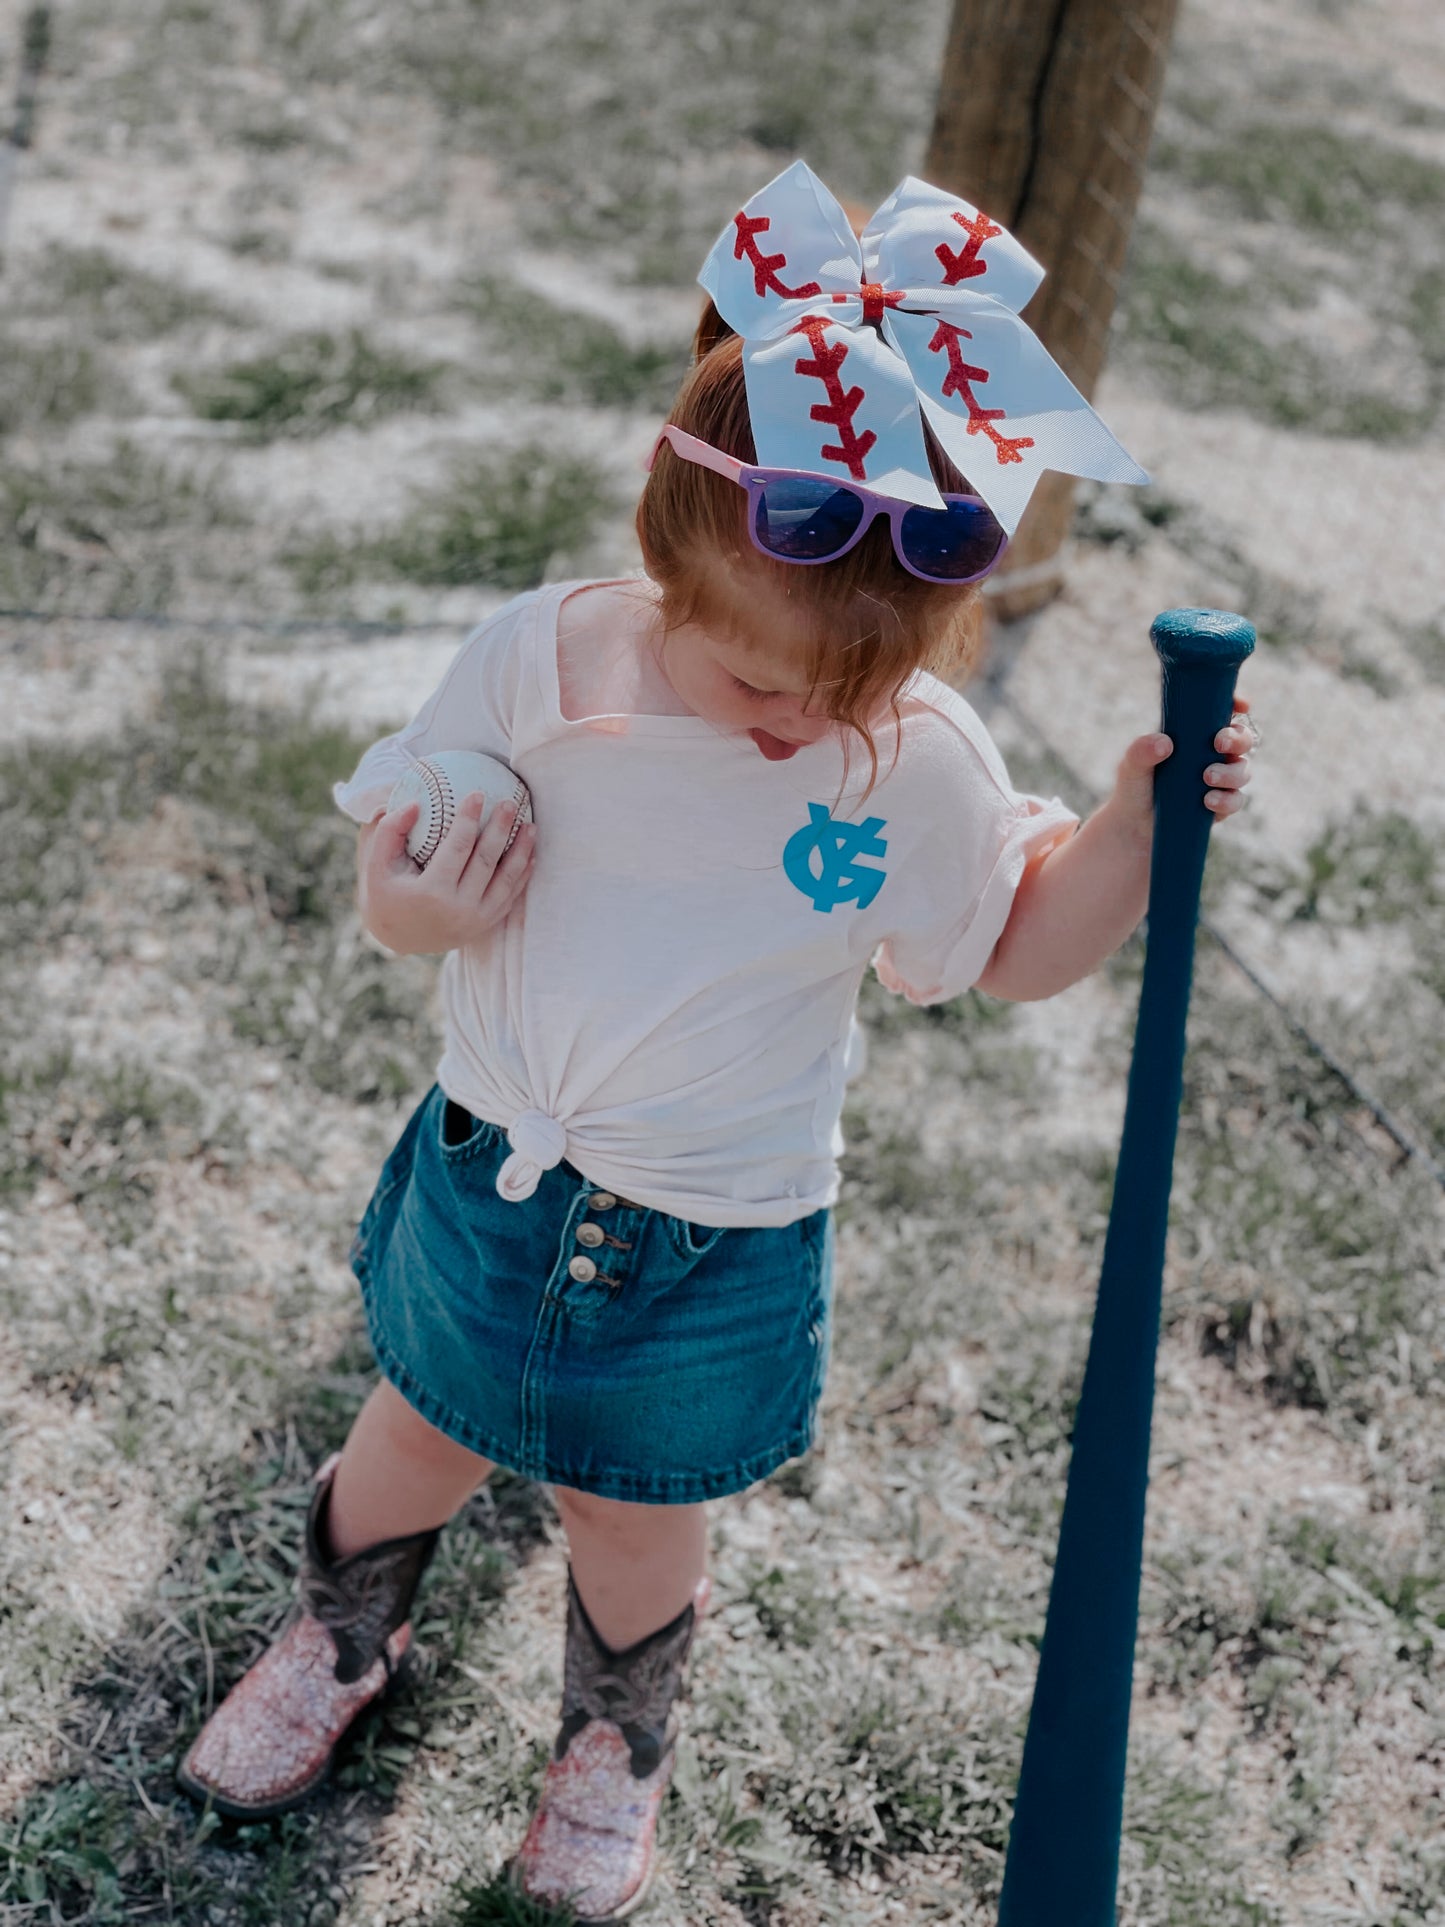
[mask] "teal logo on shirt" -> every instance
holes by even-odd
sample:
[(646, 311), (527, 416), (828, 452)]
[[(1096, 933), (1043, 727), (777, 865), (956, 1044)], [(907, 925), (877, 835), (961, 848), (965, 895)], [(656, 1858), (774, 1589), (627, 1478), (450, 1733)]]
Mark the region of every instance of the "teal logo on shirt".
[(853, 902), (861, 909), (873, 902), (887, 872), (859, 859), (884, 856), (888, 842), (877, 834), (885, 826), (885, 818), (870, 817), (857, 824), (833, 818), (824, 804), (809, 802), (810, 822), (791, 836), (783, 852), (783, 867), (790, 882), (811, 900), (816, 911), (829, 912), (842, 903)]

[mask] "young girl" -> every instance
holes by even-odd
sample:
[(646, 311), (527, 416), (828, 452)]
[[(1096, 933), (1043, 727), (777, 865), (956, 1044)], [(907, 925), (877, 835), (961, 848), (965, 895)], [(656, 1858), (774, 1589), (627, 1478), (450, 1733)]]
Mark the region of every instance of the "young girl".
[[(646, 573), (626, 580), (557, 584), (517, 598), (475, 631), (410, 727), (372, 747), (337, 799), (359, 824), (359, 903), (366, 926), (394, 952), (444, 952), (445, 1047), (436, 1078), (385, 1164), (352, 1250), (382, 1379), (314, 1488), (294, 1619), (199, 1734), (180, 1771), (185, 1788), (231, 1816), (271, 1815), (320, 1782), (344, 1728), (382, 1691), (409, 1643), (411, 1602), (440, 1530), (497, 1463), (552, 1486), (569, 1548), (562, 1717), (538, 1805), (511, 1871), (524, 1891), (603, 1923), (631, 1913), (650, 1883), (685, 1662), (707, 1595), (705, 1501), (742, 1490), (810, 1447), (827, 1364), (843, 1086), (862, 1061), (855, 1003), (866, 968), (918, 1004), (981, 989), (1010, 1000), (1051, 996), (1102, 964), (1146, 909), (1154, 769), (1172, 746), (1149, 734), (1124, 749), (1113, 794), (1084, 824), (1062, 802), (1016, 792), (980, 718), (944, 681), (972, 651), (978, 593), (1043, 466), (1141, 478), (1016, 316), (1038, 274), (1003, 229), (918, 181), (904, 184), (858, 240), (839, 205), (800, 163), (741, 209), (709, 258), (695, 362), (654, 450), (637, 520)], [(513, 813), (470, 797), (424, 871), (404, 851), (416, 807), (386, 812), (394, 780), (418, 755), (472, 748), (507, 760), (530, 786), (535, 817), (502, 856)], [(1239, 697), (1199, 793), (1221, 817), (1243, 805), (1252, 730)], [(944, 445), (973, 450), (969, 490)]]

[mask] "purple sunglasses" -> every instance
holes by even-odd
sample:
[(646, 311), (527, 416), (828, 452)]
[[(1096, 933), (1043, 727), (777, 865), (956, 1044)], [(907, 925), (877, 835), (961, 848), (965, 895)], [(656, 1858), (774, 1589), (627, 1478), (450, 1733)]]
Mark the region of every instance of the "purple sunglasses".
[(879, 513), (888, 516), (895, 554), (904, 568), (923, 581), (961, 586), (982, 579), (999, 563), (1009, 539), (983, 499), (973, 494), (945, 494), (943, 510), (921, 507), (812, 472), (747, 465), (669, 423), (661, 429), (644, 465), (650, 471), (664, 441), (680, 456), (739, 484), (749, 493), (749, 536), (756, 549), (772, 559), (805, 565), (835, 561), (857, 544)]

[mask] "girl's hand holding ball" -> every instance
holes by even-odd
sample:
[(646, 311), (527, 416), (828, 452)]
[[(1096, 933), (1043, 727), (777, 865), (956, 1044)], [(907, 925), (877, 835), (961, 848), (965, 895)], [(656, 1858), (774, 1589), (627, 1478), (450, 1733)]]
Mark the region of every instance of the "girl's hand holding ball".
[(409, 801), (362, 828), (358, 848), (358, 898), (363, 922), (377, 940), (397, 954), (435, 954), (481, 941), (515, 907), (530, 875), (535, 845), (535, 824), (525, 820), (511, 836), (520, 806), (509, 802), (488, 810), (484, 794), (472, 792), (461, 800), (453, 821), (423, 869), (408, 853), (407, 840), (422, 810), (418, 801)]

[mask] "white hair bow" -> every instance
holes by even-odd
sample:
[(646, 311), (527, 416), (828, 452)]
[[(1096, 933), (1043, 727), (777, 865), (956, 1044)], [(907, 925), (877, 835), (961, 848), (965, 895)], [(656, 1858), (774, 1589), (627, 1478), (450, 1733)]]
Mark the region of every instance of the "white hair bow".
[(749, 412), (760, 465), (837, 475), (889, 496), (930, 507), (943, 506), (927, 457), (920, 410), (951, 459), (1011, 536), (1045, 468), (1106, 481), (1145, 483), (1147, 478), (1019, 316), (1045, 271), (1004, 228), (969, 204), (913, 177), (906, 178), (872, 216), (860, 244), (841, 205), (806, 164), (798, 160), (753, 196), (722, 230), (698, 277), (726, 322), (741, 336)]

